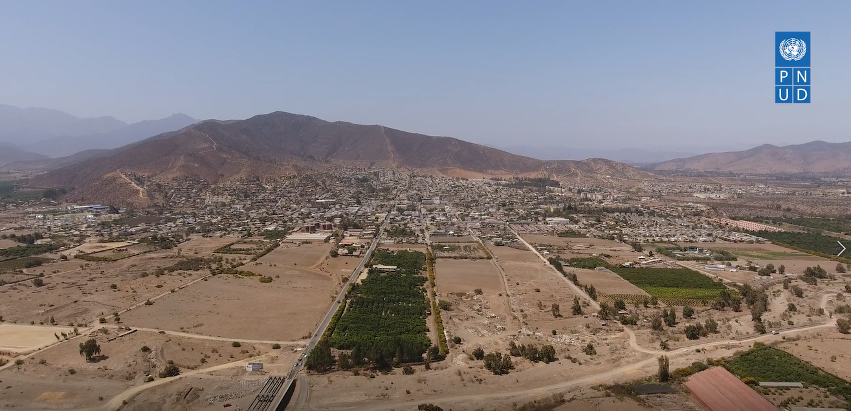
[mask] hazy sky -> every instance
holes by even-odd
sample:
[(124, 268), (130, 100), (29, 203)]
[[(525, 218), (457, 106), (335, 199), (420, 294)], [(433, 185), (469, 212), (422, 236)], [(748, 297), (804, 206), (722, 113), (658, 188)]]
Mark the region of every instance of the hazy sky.
[[(81, 117), (109, 115), (130, 122), (182, 112), (197, 118), (238, 119), (278, 110), (367, 124), (379, 124), (415, 132), (453, 137), (494, 146), (519, 144), (598, 148), (639, 147), (654, 150), (688, 147), (742, 147), (766, 143), (787, 144), (814, 140), (849, 141), (850, 133), (850, 1), (752, 1), (558, 1), (508, 2), (486, 1), (50, 1), (0, 1), (0, 104), (56, 108)], [(812, 31), (812, 104), (774, 104), (774, 31)]]

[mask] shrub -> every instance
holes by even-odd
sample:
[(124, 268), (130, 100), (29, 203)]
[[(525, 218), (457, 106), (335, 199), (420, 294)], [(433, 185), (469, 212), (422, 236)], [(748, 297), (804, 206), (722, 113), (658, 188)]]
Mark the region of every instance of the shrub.
[(414, 367), (408, 366), (410, 365), (405, 365), (402, 369), (404, 375), (413, 375), (415, 372), (413, 368)]
[(164, 368), (159, 374), (160, 378), (172, 377), (180, 374), (180, 371), (177, 365), (175, 365), (173, 361), (168, 361), (168, 364)]
[(458, 336), (454, 336), (452, 340), (453, 342), (453, 343), (457, 344), (457, 345), (462, 343), (462, 339), (459, 337)]
[(583, 350), (584, 353), (590, 356), (596, 355), (597, 353), (592, 343), (589, 343)]
[(76, 374), (76, 370), (72, 368), (70, 368), (67, 370), (68, 374), (72, 375)]
[(272, 345), (272, 349), (280, 349), (281, 347), (281, 345), (277, 343), (276, 343)]
[(476, 360), (481, 360), (484, 358), (485, 354), (484, 350), (480, 347), (478, 347), (473, 351), (473, 355)]
[(149, 299), (147, 299), (144, 303), (144, 305), (153, 305), (153, 302)]
[(151, 349), (147, 346), (142, 346), (141, 350), (143, 353), (147, 353), (151, 351)]
[(241, 343), (235, 341), (231, 343), (232, 347), (241, 347)]

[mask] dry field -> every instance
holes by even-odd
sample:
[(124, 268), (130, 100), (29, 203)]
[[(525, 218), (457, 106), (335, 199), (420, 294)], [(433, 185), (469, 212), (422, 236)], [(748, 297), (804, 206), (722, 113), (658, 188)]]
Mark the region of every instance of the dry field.
[[(270, 352), (294, 359), (296, 355), (288, 347), (274, 351), (267, 345), (253, 345), (244, 343), (239, 347), (234, 347), (228, 342), (186, 338), (139, 331), (108, 342), (107, 337), (117, 336), (111, 331), (106, 335), (99, 333), (94, 336), (101, 348), (101, 354), (92, 362), (86, 362), (79, 352), (77, 344), (88, 337), (81, 336), (28, 357), (23, 365), (8, 365), (0, 374), (3, 384), (0, 388), (0, 406), (4, 409), (45, 410), (102, 409), (110, 399), (126, 390), (143, 385), (146, 375), (154, 375), (156, 380), (145, 385), (157, 385), (161, 381), (156, 376), (169, 359), (181, 368), (181, 375), (191, 375), (196, 370), (213, 367), (223, 367), (232, 362), (236, 362), (231, 370), (238, 375), (251, 375), (244, 371), (244, 359)], [(172, 383), (196, 381), (194, 376), (180, 379)], [(141, 351), (143, 346), (150, 348), (148, 352)], [(45, 377), (51, 377), (49, 383), (45, 384)]]
[(487, 294), (496, 294), (504, 291), (503, 284), (497, 271), (491, 261), (485, 260), (443, 259), (438, 259), (436, 265), (436, 280), (439, 290), (444, 293), (471, 292), (478, 288)]
[(636, 262), (639, 256), (646, 254), (648, 252), (635, 252), (631, 246), (623, 243), (610, 240), (591, 238), (561, 238), (556, 236), (542, 235), (523, 235), (523, 238), (534, 247), (538, 247), (542, 246), (546, 247), (549, 253), (565, 258), (598, 256), (609, 255), (604, 260), (616, 265), (628, 262)]
[[(519, 324), (512, 320), (512, 315), (498, 270), (491, 261), (482, 260), (438, 259), (435, 265), (437, 290), (439, 299), (450, 301), (454, 310), (442, 312), (445, 329), (449, 335), (463, 338), (463, 348), (472, 348), (476, 346), (488, 347), (490, 343), (496, 343), (491, 338), (506, 335), (510, 329), (517, 330)], [(482, 289), (482, 295), (473, 293), (476, 288)]]
[(19, 245), (16, 241), (8, 239), (0, 239), (0, 249), (9, 248), (14, 247)]
[[(799, 340), (780, 343), (777, 347), (813, 364), (848, 381), (852, 378), (850, 374), (850, 347), (850, 336), (841, 334), (835, 330), (826, 329), (818, 333), (814, 333)], [(836, 359), (832, 360), (833, 355)]]
[(20, 325), (2, 323), (0, 326), (0, 352), (8, 351), (21, 353), (31, 351), (48, 345), (57, 342), (56, 336), (62, 333), (71, 334), (74, 328), (66, 327), (40, 326)]
[(476, 241), (474, 238), (468, 235), (463, 236), (430, 236), (429, 240), (433, 243), (475, 243)]
[(28, 281), (0, 287), (0, 311), (7, 321), (19, 323), (42, 322), (47, 323), (52, 316), (57, 324), (92, 324), (100, 317), (114, 313), (177, 288), (205, 275), (200, 272), (175, 272), (157, 277), (152, 274), (157, 267), (170, 265), (181, 259), (169, 258), (160, 251), (150, 254), (133, 257), (116, 262), (86, 262), (74, 259), (44, 265), (33, 269), (45, 273), (43, 287), (36, 287)]
[(244, 277), (223, 274), (215, 276), (169, 295), (157, 301), (153, 305), (140, 307), (123, 315), (122, 320), (127, 325), (186, 332), (219, 337), (241, 337), (247, 339), (293, 341), (311, 333), (329, 306), (336, 285), (328, 274), (317, 274), (300, 269), (250, 265), (244, 268), (273, 278), (272, 283), (260, 283), (257, 277)]
[(322, 243), (318, 242), (310, 243), (290, 243), (284, 242), (280, 247), (259, 259), (258, 262), (265, 263), (270, 263), (280, 267), (285, 266), (289, 266), (301, 268), (315, 268), (319, 266), (323, 259), (327, 258), (331, 247), (328, 243)]
[(88, 242), (83, 244), (72, 249), (72, 252), (77, 253), (82, 253), (86, 254), (90, 253), (101, 252), (117, 248), (127, 247), (136, 243), (134, 242), (112, 242), (104, 243), (92, 242)]
[(648, 295), (643, 290), (625, 280), (613, 272), (606, 270), (580, 269), (565, 267), (566, 272), (572, 272), (576, 274), (579, 282), (583, 285), (593, 285), (598, 292), (602, 292), (608, 294), (633, 294)]

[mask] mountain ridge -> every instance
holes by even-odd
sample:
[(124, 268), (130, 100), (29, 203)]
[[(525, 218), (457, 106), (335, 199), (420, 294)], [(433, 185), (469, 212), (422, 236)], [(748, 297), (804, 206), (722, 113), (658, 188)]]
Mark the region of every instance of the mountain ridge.
[(832, 143), (818, 140), (805, 143), (783, 146), (765, 144), (747, 150), (704, 154), (696, 156), (666, 161), (653, 165), (649, 169), (655, 171), (673, 171), (758, 174), (821, 174), (834, 176), (849, 175), (850, 169), (852, 142)]
[(459, 177), (518, 176), (561, 176), (567, 179), (582, 180), (638, 178), (651, 178), (652, 174), (620, 163), (602, 159), (592, 159), (585, 161), (544, 161), (449, 137), (423, 135), (377, 125), (361, 125), (345, 122), (328, 122), (315, 117), (281, 112), (275, 112), (237, 121), (204, 121), (175, 132), (161, 134), (119, 149), (107, 156), (91, 159), (37, 176), (31, 184), (35, 187), (62, 187), (71, 189), (70, 199), (95, 200), (98, 193), (132, 193), (116, 201), (142, 202), (144, 196), (138, 196), (138, 190), (128, 188), (128, 175), (138, 176), (145, 181), (159, 181), (180, 178), (199, 179), (214, 184), (244, 177), (276, 176), (324, 167), (345, 166), (376, 168), (399, 168)]

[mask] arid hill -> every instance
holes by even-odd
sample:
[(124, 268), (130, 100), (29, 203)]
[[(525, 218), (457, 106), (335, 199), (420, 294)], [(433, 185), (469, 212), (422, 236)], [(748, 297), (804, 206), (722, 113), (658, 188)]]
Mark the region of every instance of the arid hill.
[(779, 147), (767, 144), (744, 151), (706, 154), (687, 158), (671, 160), (654, 165), (653, 170), (668, 171), (728, 172), (733, 173), (762, 174), (790, 174), (805, 173), (846, 176), (850, 175), (850, 142), (840, 143), (830, 143), (822, 141), (814, 141), (809, 143)]
[[(145, 187), (145, 182), (184, 178), (199, 179), (211, 184), (243, 177), (266, 177), (338, 165), (411, 169), (429, 173), (472, 178), (498, 176), (551, 176), (571, 181), (595, 182), (625, 179), (637, 181), (654, 175), (623, 164), (601, 159), (591, 159), (584, 161), (543, 161), (448, 137), (435, 137), (401, 131), (377, 125), (360, 125), (343, 122), (329, 122), (308, 116), (277, 112), (240, 121), (206, 121), (179, 131), (156, 136), (120, 149), (108, 156), (88, 160), (49, 172), (34, 179), (32, 186), (71, 188), (69, 199), (137, 203), (152, 199)], [(109, 198), (108, 194), (116, 194), (117, 198)]]

